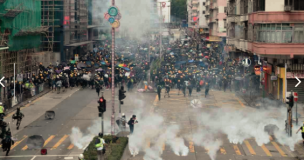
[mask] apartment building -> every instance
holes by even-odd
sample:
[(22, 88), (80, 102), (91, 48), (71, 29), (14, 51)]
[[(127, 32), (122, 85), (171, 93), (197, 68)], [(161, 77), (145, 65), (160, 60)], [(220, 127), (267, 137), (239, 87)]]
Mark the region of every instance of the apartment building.
[(208, 0), (188, 0), (187, 2), (188, 20), (188, 27), (189, 27), (195, 30), (197, 33), (199, 28), (203, 29), (201, 34), (208, 34), (208, 25), (206, 16), (205, 16), (208, 12), (206, 6), (206, 1)]
[(225, 11), (227, 4), (227, 0), (207, 0), (206, 3), (206, 11), (207, 9), (208, 13), (206, 13), (207, 22), (209, 26), (209, 41), (221, 41), (225, 42), (226, 38), (226, 16)]
[[(304, 45), (304, 0), (229, 0), (227, 10), (226, 8), (227, 20), (227, 29), (228, 33), (227, 46), (227, 50), (236, 57), (244, 55), (251, 58), (256, 61), (254, 65), (255, 71), (263, 70), (262, 74), (259, 72), (254, 72), (259, 76), (266, 95), (272, 95), (277, 99), (284, 101), (287, 93), (292, 90), (298, 92), (299, 96), (299, 101), (304, 101), (304, 87), (295, 87), (298, 81), (294, 78), (297, 77), (304, 80), (304, 51), (303, 53)], [(285, 68), (285, 64), (287, 64), (287, 68)]]

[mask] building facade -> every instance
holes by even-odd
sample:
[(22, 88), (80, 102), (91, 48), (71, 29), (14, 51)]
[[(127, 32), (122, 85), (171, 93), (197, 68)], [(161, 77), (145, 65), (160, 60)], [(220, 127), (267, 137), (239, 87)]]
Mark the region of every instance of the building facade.
[(227, 31), (226, 26), (226, 16), (225, 11), (227, 4), (227, 0), (207, 0), (206, 5), (206, 6), (208, 13), (205, 15), (208, 21), (209, 29), (209, 33), (210, 41), (212, 41), (212, 39), (215, 39), (215, 41), (225, 41), (227, 35), (226, 32)]
[(187, 3), (188, 21), (188, 27), (195, 28), (208, 28), (208, 25), (207, 20), (205, 16), (207, 12), (206, 9), (206, 1), (208, 0), (188, 0)]
[(298, 0), (229, 0), (227, 6), (226, 12), (227, 16), (227, 30), (228, 32), (227, 47), (230, 52), (237, 56), (245, 55), (255, 60), (255, 68), (262, 68), (263, 72), (261, 72), (260, 78), (263, 90), (268, 95), (273, 95), (277, 99), (284, 101), (287, 93), (292, 90), (298, 92), (299, 96), (299, 101), (304, 101), (304, 87), (294, 87), (297, 83), (295, 76), (304, 80), (303, 70), (304, 58), (304, 11), (304, 1)]

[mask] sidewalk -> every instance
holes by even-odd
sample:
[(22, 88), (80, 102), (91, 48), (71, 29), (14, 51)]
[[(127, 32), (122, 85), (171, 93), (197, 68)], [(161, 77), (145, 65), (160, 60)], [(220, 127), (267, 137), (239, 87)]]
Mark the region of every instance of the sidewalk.
[(50, 88), (46, 88), (45, 90), (38, 94), (18, 104), (16, 104), (16, 105), (5, 110), (5, 113), (8, 114), (16, 110), (17, 107), (24, 106), (39, 98), (43, 96), (52, 90), (48, 89)]
[[(20, 130), (16, 130), (15, 124), (16, 122), (10, 124), (12, 133), (14, 137), (18, 139), (18, 132), (22, 130), (22, 128), (26, 127), (34, 121), (45, 114), (46, 111), (50, 110), (56, 106), (58, 104), (66, 99), (79, 90), (78, 88), (73, 88), (75, 89), (67, 89), (65, 92), (58, 94), (56, 92), (52, 93), (54, 92), (45, 93), (44, 96), (41, 95), (35, 99), (36, 100), (31, 101), (23, 107), (22, 106), (21, 111), (25, 116), (22, 121), (21, 125)], [(11, 111), (5, 118), (4, 120), (7, 122), (11, 122), (12, 116), (15, 113)]]

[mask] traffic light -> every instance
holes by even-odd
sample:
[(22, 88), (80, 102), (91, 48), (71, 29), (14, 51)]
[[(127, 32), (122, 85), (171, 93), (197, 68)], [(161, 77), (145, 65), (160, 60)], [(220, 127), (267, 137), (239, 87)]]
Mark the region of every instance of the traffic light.
[(100, 97), (98, 101), (99, 104), (98, 108), (99, 112), (106, 112), (106, 99), (105, 101), (104, 97)]
[(119, 91), (119, 102), (120, 100), (122, 105), (123, 104), (122, 100), (126, 98), (125, 93), (127, 91), (124, 91), (124, 87), (122, 85), (121, 88)]
[(294, 98), (292, 94), (288, 97), (286, 98), (290, 101), (286, 102), (289, 106), (291, 109), (293, 107), (294, 103)]

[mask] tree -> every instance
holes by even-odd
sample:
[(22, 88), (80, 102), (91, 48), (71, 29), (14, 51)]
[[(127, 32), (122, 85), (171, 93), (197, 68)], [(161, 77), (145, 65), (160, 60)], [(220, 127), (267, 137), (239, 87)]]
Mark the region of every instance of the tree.
[(187, 0), (172, 0), (171, 3), (171, 14), (175, 19), (176, 17), (179, 21), (183, 20), (186, 20), (187, 18)]

